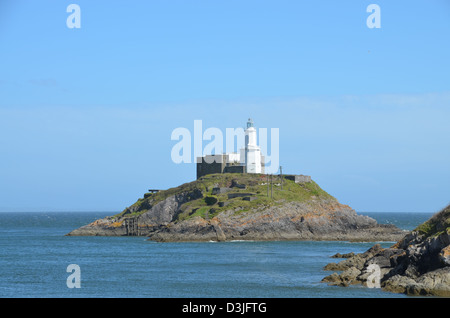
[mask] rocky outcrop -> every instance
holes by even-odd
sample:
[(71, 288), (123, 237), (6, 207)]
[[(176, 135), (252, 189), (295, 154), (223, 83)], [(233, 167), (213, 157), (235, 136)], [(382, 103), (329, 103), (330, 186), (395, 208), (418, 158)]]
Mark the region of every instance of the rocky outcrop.
[(347, 240), (357, 241), (394, 240), (405, 233), (393, 226), (381, 225), (371, 218), (359, 215), (349, 207), (335, 202), (322, 202), (318, 204), (290, 202), (274, 207), (261, 207), (257, 209), (238, 213), (234, 210), (228, 210), (208, 221), (199, 217), (186, 221), (172, 224), (150, 234), (149, 239), (157, 241), (193, 241), (214, 240), (220, 241), (229, 240)]
[[(390, 248), (383, 248), (378, 244), (364, 253), (358, 254), (348, 254), (348, 258), (338, 263), (331, 263), (325, 266), (324, 270), (341, 271), (340, 273), (333, 273), (322, 280), (330, 285), (345, 286), (356, 284), (361, 284), (365, 286), (373, 287), (373, 280), (378, 280), (380, 288), (387, 291), (412, 295), (429, 295), (450, 297), (450, 264), (449, 260), (450, 240), (450, 205), (429, 220), (406, 235)], [(380, 271), (375, 274), (375, 270)]]
[(148, 236), (150, 240), (162, 242), (175, 241), (214, 241), (237, 240), (340, 240), (363, 241), (395, 241), (405, 233), (392, 225), (380, 225), (370, 217), (359, 215), (349, 207), (335, 202), (310, 202), (306, 203), (292, 202), (270, 207), (263, 206), (247, 211), (236, 209), (227, 210), (209, 220), (199, 216), (178, 222), (174, 220), (180, 205), (186, 200), (185, 196), (172, 196), (153, 206), (148, 212), (136, 217), (140, 233), (128, 233), (126, 227), (127, 217), (110, 217), (96, 221), (73, 231), (67, 235), (92, 235), (109, 236), (132, 235)]
[[(153, 205), (146, 200), (144, 204), (138, 205), (141, 209), (146, 208), (147, 212), (137, 215), (132, 215), (135, 210), (135, 206), (126, 209), (121, 215), (108, 217), (93, 222), (89, 224), (74, 230), (66, 235), (71, 236), (147, 236), (160, 228), (167, 225), (174, 220), (180, 211), (180, 207), (185, 203), (202, 197), (202, 192), (196, 189), (188, 192), (183, 192), (178, 194), (169, 196), (165, 199)], [(137, 225), (136, 229), (131, 231), (127, 224), (129, 220), (133, 220)]]
[[(341, 203), (321, 189), (313, 181), (306, 184), (299, 184), (285, 179), (283, 190), (274, 190), (274, 200), (266, 195), (267, 187), (260, 175), (212, 175), (188, 184), (154, 194), (148, 194), (118, 215), (101, 219), (73, 231), (67, 235), (98, 235), (107, 236), (130, 235), (146, 236), (151, 240), (162, 242), (177, 241), (276, 240), (340, 240), (363, 241), (398, 241), (405, 233), (392, 225), (381, 225), (368, 216), (359, 215), (350, 207)], [(250, 192), (253, 200), (246, 200)], [(227, 189), (220, 192), (216, 189)]]

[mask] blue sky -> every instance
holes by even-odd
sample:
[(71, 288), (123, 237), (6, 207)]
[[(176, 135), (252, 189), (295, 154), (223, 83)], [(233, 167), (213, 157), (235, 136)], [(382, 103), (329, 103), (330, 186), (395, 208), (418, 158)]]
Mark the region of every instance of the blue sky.
[[(450, 60), (450, 2), (445, 0), (417, 1), (255, 1), (251, 0), (229, 1), (81, 1), (40, 1), (7, 0), (0, 2), (0, 211), (122, 211), (150, 188), (169, 188), (195, 179), (195, 165), (172, 163), (170, 154), (175, 142), (169, 138), (176, 127), (193, 128), (194, 119), (202, 119), (204, 127), (231, 128), (243, 126), (251, 116), (258, 128), (280, 128), (280, 160), (284, 172), (308, 174), (325, 190), (358, 211), (436, 211), (450, 202)], [(66, 27), (67, 5), (77, 3), (81, 9), (81, 29), (70, 29)], [(381, 7), (381, 29), (368, 29), (366, 7), (373, 2)]]

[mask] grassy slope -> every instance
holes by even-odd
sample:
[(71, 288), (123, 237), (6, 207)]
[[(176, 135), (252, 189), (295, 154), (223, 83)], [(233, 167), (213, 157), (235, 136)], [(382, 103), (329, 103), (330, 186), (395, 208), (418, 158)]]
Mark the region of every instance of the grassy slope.
[[(264, 175), (254, 174), (213, 174), (202, 177), (198, 180), (188, 183), (153, 194), (147, 193), (134, 204), (116, 216), (130, 217), (139, 215), (148, 211), (150, 207), (173, 195), (194, 191), (196, 189), (202, 190), (203, 198), (190, 201), (181, 206), (181, 211), (178, 215), (179, 221), (196, 216), (200, 216), (204, 218), (211, 218), (223, 211), (233, 209), (238, 213), (258, 207), (265, 207), (279, 204), (289, 201), (305, 202), (315, 197), (319, 199), (337, 200), (323, 190), (314, 182), (297, 184), (290, 180), (283, 178), (283, 191), (281, 189), (279, 176), (273, 176), (273, 198), (270, 197), (271, 190), (269, 185), (269, 198), (267, 194), (267, 179)], [(210, 194), (215, 186), (222, 187), (230, 187), (233, 180), (239, 184), (245, 184), (247, 189), (240, 189), (235, 187), (226, 193), (215, 195)], [(256, 199), (252, 201), (245, 201), (241, 197), (228, 199), (229, 193), (253, 193)], [(220, 207), (217, 202), (227, 202), (226, 206)]]
[(445, 232), (450, 233), (450, 205), (441, 211), (432, 216), (430, 219), (418, 226), (415, 230), (426, 237), (437, 236)]

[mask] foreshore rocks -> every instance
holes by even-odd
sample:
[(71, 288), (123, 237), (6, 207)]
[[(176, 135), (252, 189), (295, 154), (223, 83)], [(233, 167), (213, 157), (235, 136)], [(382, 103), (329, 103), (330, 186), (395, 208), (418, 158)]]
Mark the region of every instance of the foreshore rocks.
[[(325, 277), (322, 281), (332, 285), (345, 287), (350, 285), (359, 284), (366, 286), (373, 287), (373, 278), (378, 279), (380, 288), (387, 291), (417, 296), (439, 296), (450, 297), (450, 205), (429, 220), (406, 235), (390, 248), (382, 248), (378, 243), (365, 252), (357, 254), (351, 253), (344, 255), (336, 255), (332, 257), (348, 257), (337, 263), (331, 263), (325, 266), (323, 270), (339, 271)], [(379, 270), (377, 274), (374, 269)]]

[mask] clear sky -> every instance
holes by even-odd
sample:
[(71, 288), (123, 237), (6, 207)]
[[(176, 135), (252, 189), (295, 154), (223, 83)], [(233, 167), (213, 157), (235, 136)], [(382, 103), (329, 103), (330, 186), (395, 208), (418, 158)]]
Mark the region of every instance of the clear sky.
[[(174, 164), (170, 156), (172, 147), (171, 132), (179, 126), (193, 130), (194, 119), (202, 119), (204, 127), (233, 128), (244, 126), (248, 117), (253, 117), (257, 128), (280, 128), (280, 161), (285, 173), (309, 174), (326, 191), (358, 211), (437, 211), (450, 202), (450, 0), (390, 1), (210, 0), (119, 1), (53, 0), (1, 0), (0, 5), (0, 211), (120, 211), (133, 203), (150, 188), (166, 189), (195, 179), (195, 164)], [(68, 29), (66, 7), (73, 2), (81, 7), (81, 29)], [(368, 28), (366, 7), (374, 2), (381, 8), (381, 28)]]

